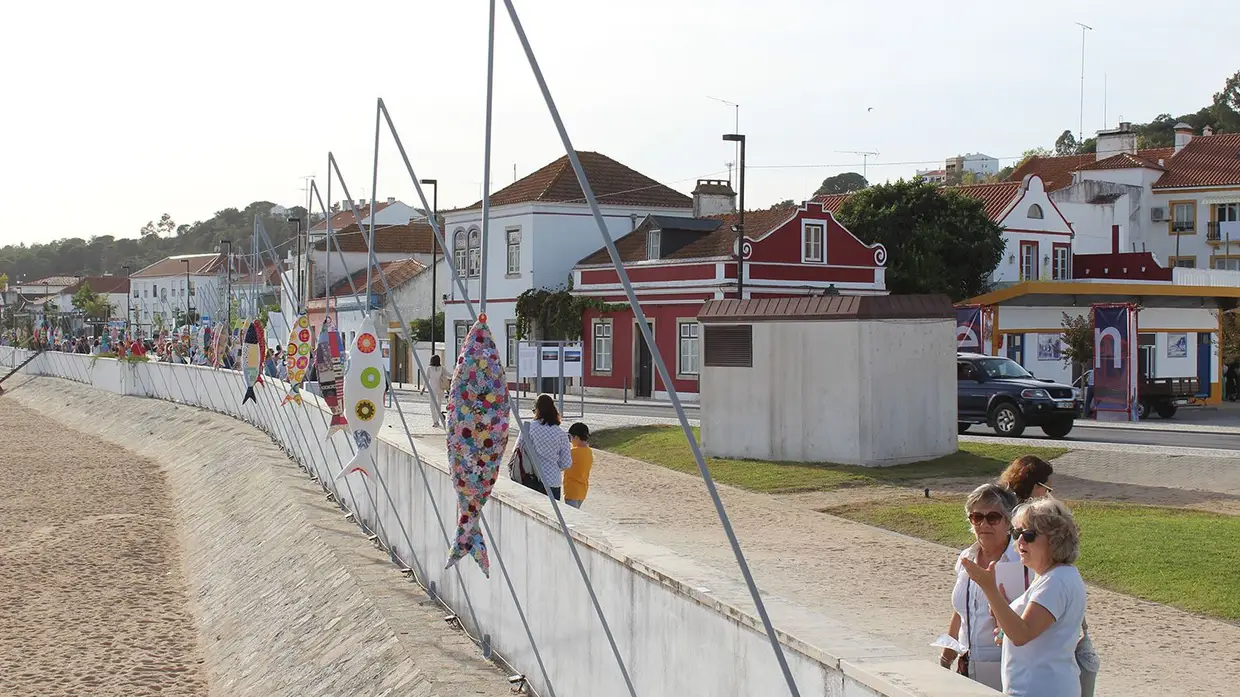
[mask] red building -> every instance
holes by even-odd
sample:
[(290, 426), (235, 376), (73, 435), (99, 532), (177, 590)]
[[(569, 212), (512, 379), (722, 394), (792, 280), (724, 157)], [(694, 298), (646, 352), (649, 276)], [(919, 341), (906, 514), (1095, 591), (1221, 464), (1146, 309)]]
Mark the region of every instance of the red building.
[[(696, 218), (648, 215), (634, 230), (616, 241), (616, 246), (668, 369), (674, 373), (673, 385), (679, 392), (696, 394), (701, 355), (697, 314), (704, 301), (737, 296), (737, 214)], [(883, 245), (866, 245), (841, 225), (821, 203), (808, 202), (800, 205), (745, 212), (744, 298), (787, 297), (828, 294), (886, 294), (884, 268), (887, 253)], [(584, 386), (597, 394), (621, 394), (625, 387), (639, 397), (661, 397), (667, 390), (654, 370), (651, 354), (641, 335), (607, 250), (602, 248), (580, 261), (573, 269), (574, 294), (626, 305), (624, 310), (607, 312), (587, 311), (583, 317), (583, 340), (585, 352)]]

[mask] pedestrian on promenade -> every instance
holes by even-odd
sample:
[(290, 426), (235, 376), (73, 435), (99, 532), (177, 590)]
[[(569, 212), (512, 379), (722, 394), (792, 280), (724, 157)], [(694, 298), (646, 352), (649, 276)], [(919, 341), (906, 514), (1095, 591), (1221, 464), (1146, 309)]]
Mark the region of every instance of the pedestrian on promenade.
[(1002, 641), (1002, 683), (1004, 694), (1014, 697), (1081, 697), (1082, 689), (1076, 651), (1085, 614), (1086, 587), (1074, 563), (1079, 555), (1079, 529), (1071, 513), (1063, 503), (1051, 497), (1042, 497), (1021, 504), (1013, 515), (1013, 536), (1022, 563), (1037, 575), (1027, 590), (1009, 605), (996, 579), (994, 561), (986, 568), (967, 558), (961, 558), (960, 563), (969, 577), (985, 594), (996, 624), (995, 638)]
[(443, 398), (447, 388), (446, 383), (448, 379), (439, 354), (432, 354), (429, 361), (429, 365), (426, 369), (426, 381), (422, 388), (423, 393), (429, 393), (432, 427), (442, 427), (442, 408)]
[(560, 428), (561, 420), (553, 398), (547, 394), (540, 394), (533, 409), (534, 420), (525, 423), (517, 442), (518, 460), (525, 467), (533, 467), (537, 477), (524, 479), (527, 487), (544, 494), (549, 492), (554, 499), (560, 500), (563, 472), (572, 466), (571, 446), (567, 434)]
[(567, 505), (580, 509), (588, 493), (589, 478), (593, 462), (593, 454), (589, 444), (590, 433), (587, 425), (581, 422), (576, 422), (570, 426), (568, 433), (570, 441), (572, 466), (563, 474), (563, 488), (564, 500)]
[[(987, 597), (966, 573), (961, 560), (967, 559), (986, 569), (994, 562), (1020, 563), (1020, 557), (1010, 535), (1012, 511), (1017, 504), (1016, 497), (1008, 490), (992, 482), (978, 487), (967, 497), (964, 509), (976, 542), (960, 553), (955, 568), (957, 577), (951, 598), (953, 610), (947, 633), (967, 649), (961, 655), (949, 648), (943, 648), (939, 664), (948, 669), (955, 660), (957, 672), (996, 690), (1002, 690), (1002, 650), (994, 641), (995, 624)], [(1005, 589), (1010, 596), (1025, 589)]]

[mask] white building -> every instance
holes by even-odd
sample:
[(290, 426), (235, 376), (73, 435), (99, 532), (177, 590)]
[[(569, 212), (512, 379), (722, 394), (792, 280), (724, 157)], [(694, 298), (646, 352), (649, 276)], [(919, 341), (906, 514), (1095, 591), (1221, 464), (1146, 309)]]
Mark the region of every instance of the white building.
[[(569, 161), (566, 155), (491, 195), (487, 265), (488, 322), (503, 353), (507, 354), (508, 336), (516, 331), (515, 301), (523, 292), (538, 288), (566, 288), (574, 264), (604, 244)], [(609, 233), (614, 240), (634, 230), (647, 215), (693, 216), (694, 200), (604, 155), (593, 152), (577, 152), (599, 205)], [(481, 201), (467, 208), (444, 212), (445, 230), (457, 269), (462, 273), (469, 298), (476, 304), (481, 287)], [(445, 341), (455, 354), (468, 331), (470, 315), (458, 287), (449, 281), (443, 284), (447, 299), (445, 309)], [(713, 210), (724, 203), (707, 197), (699, 203), (706, 210)]]
[(223, 322), (228, 314), (227, 294), (236, 301), (233, 319), (255, 316), (263, 302), (276, 291), (269, 279), (270, 269), (260, 269), (251, 275), (243, 258), (222, 253), (179, 255), (167, 257), (130, 275), (131, 320), (144, 336), (150, 336), (161, 327), (168, 329), (173, 327), (175, 318), (186, 314), (204, 321)]
[(966, 172), (970, 172), (982, 177), (996, 174), (999, 170), (999, 162), (996, 158), (980, 153), (971, 153), (963, 155), (959, 155), (946, 159), (944, 167), (945, 179), (959, 176)]

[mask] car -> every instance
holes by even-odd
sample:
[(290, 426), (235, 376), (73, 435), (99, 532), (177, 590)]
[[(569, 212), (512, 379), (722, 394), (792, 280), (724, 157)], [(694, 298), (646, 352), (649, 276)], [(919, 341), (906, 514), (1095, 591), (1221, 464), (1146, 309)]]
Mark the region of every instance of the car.
[(1064, 438), (1073, 428), (1075, 420), (1081, 416), (1081, 403), (1072, 387), (1036, 377), (1014, 361), (1004, 357), (967, 353), (957, 353), (958, 399), (958, 432), (963, 435), (973, 424), (985, 424), (1002, 436), (1018, 437), (1030, 426), (1040, 427), (1049, 438)]

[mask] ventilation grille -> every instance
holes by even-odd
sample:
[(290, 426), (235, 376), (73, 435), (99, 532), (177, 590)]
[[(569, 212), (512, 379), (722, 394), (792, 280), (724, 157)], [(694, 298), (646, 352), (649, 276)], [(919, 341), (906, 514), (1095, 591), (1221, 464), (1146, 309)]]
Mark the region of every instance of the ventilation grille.
[(753, 346), (752, 325), (723, 326), (704, 325), (704, 365), (708, 367), (753, 367)]

